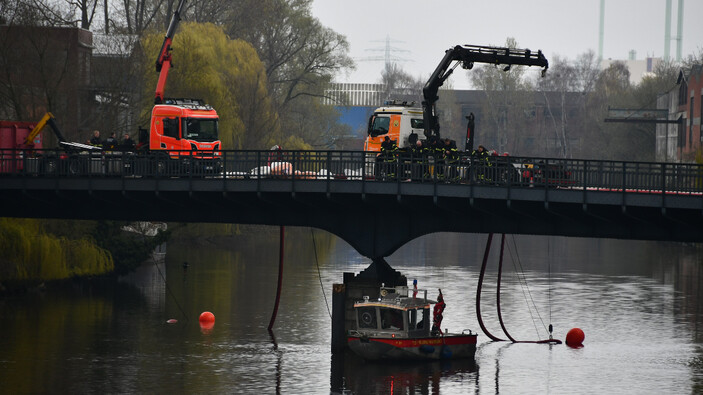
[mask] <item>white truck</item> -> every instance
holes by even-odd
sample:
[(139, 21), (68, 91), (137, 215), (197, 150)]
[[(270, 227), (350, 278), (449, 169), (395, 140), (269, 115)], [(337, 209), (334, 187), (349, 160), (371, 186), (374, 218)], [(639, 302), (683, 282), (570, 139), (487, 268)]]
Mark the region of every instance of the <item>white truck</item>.
[[(409, 147), (421, 137), (418, 132), (422, 131), (425, 139), (440, 139), (440, 129), (435, 107), (438, 97), (439, 89), (460, 63), (464, 69), (472, 69), (475, 63), (483, 63), (504, 66), (503, 70), (509, 70), (511, 65), (541, 66), (543, 75), (548, 67), (548, 61), (540, 50), (534, 53), (527, 49), (521, 49), (468, 45), (458, 45), (447, 50), (443, 58), (423, 88), (423, 101), (421, 106), (416, 106), (414, 102), (389, 101), (383, 106), (375, 110), (368, 123), (368, 134), (364, 146), (365, 151), (380, 152), (382, 142), (386, 136), (395, 141), (399, 148)], [(469, 152), (473, 151), (473, 118), (468, 116), (469, 120), (465, 150)], [(449, 68), (455, 62), (454, 66)]]

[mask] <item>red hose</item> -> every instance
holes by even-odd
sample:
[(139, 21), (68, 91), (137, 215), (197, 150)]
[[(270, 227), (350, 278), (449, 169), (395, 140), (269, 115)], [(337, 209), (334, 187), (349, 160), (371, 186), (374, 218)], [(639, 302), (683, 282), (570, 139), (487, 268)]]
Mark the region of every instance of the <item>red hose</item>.
[(480, 310), (480, 301), (482, 286), (483, 281), (489, 253), (493, 235), (493, 233), (489, 233), (484, 254), (483, 260), (478, 283), (477, 289), (476, 302), (476, 306), (477, 318), (480, 326), (485, 335), (494, 341), (504, 341), (504, 339), (501, 339), (493, 335), (488, 331), (483, 322)]
[(504, 322), (502, 318), (500, 298), (500, 290), (502, 274), (503, 259), (504, 253), (505, 234), (502, 234), (501, 241), (500, 253), (499, 262), (499, 267), (497, 281), (497, 294), (496, 298), (497, 302), (497, 312), (499, 321), (502, 329), (505, 334), (511, 342), (515, 343), (516, 341), (508, 332), (505, 326)]

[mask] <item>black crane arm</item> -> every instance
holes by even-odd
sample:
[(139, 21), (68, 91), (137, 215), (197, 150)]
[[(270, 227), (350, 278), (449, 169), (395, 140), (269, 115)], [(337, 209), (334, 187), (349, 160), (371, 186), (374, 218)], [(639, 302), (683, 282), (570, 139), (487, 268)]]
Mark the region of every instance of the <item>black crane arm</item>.
[[(534, 53), (527, 49), (466, 45), (458, 45), (447, 50), (443, 58), (423, 88), (423, 107), (424, 133), (426, 137), (435, 136), (439, 139), (439, 122), (435, 110), (435, 105), (438, 99), (438, 91), (446, 79), (451, 75), (458, 64), (467, 69), (473, 68), (474, 63), (484, 63), (498, 65), (505, 65), (504, 71), (508, 71), (512, 65), (538, 66), (543, 68), (542, 77), (548, 68), (548, 62), (541, 50)], [(451, 69), (449, 68), (453, 62), (457, 62)]]

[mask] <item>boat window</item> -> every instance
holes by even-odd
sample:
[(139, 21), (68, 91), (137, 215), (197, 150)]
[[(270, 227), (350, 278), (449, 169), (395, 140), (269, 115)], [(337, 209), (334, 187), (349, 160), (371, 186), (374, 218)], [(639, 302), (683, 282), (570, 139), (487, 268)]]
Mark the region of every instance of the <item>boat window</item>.
[(404, 328), (403, 315), (403, 311), (394, 309), (381, 309), (382, 325), (382, 329), (403, 330)]
[(363, 307), (358, 309), (358, 322), (359, 328), (372, 329), (376, 329), (377, 327), (376, 311), (375, 307)]
[(415, 329), (423, 329), (425, 324), (425, 320), (424, 309), (419, 309), (415, 310), (409, 310), (409, 316), (408, 325), (410, 330)]

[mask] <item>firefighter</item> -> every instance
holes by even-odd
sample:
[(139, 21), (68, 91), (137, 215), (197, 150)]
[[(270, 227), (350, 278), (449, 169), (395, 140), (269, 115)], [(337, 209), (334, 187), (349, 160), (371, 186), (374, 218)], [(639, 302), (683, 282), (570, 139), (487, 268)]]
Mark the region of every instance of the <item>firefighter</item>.
[(472, 152), (472, 163), (475, 167), (475, 172), (474, 172), (477, 181), (482, 182), (490, 181), (489, 173), (489, 169), (487, 168), (491, 166), (489, 159), (490, 155), (483, 145), (479, 145), (477, 149)]
[(433, 323), (431, 331), (432, 335), (442, 334), (441, 325), (443, 318), (443, 312), (446, 307), (446, 302), (445, 304), (441, 290), (439, 288), (439, 296), (438, 294), (437, 302), (434, 307), (433, 312)]
[(411, 150), (412, 176), (413, 180), (421, 180), (425, 172), (427, 155), (427, 148), (422, 140), (417, 140)]
[(104, 145), (104, 147), (109, 150), (110, 150), (114, 149), (117, 145), (117, 140), (116, 135), (114, 132), (105, 140)]
[(383, 166), (382, 174), (383, 178), (387, 177), (391, 179), (395, 178), (395, 166), (397, 161), (398, 147), (395, 141), (390, 139), (388, 136), (385, 136), (384, 140), (381, 145), (381, 161), (383, 162)]
[(480, 157), (488, 156), (488, 152), (487, 151), (483, 145), (479, 145), (479, 147), (475, 150), (473, 151), (471, 155), (473, 156)]
[(100, 138), (100, 133), (98, 130), (94, 130), (93, 132), (93, 136), (89, 141), (90, 144), (94, 146), (101, 147), (102, 147), (102, 141)]
[(457, 176), (458, 172), (457, 166), (459, 159), (459, 154), (457, 149), (456, 142), (448, 138), (444, 138), (443, 153), (445, 165), (445, 181), (456, 181)]

